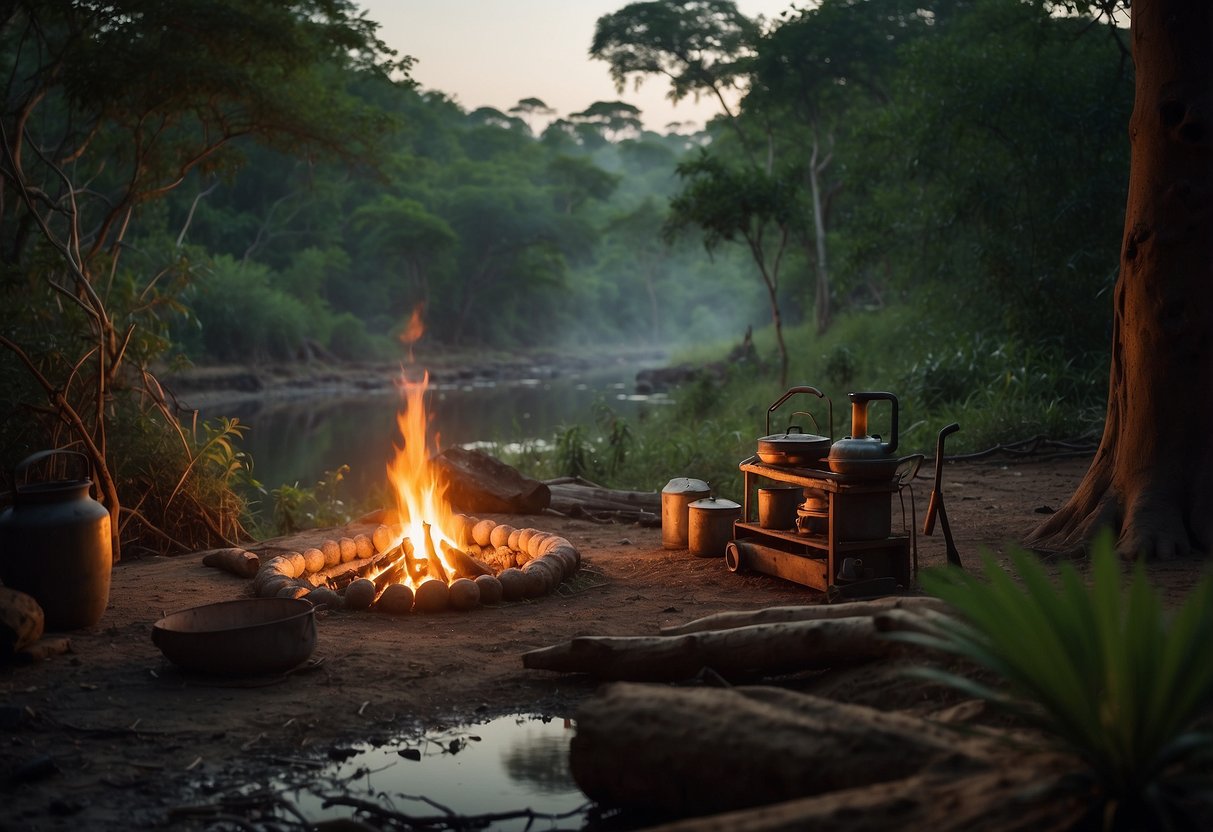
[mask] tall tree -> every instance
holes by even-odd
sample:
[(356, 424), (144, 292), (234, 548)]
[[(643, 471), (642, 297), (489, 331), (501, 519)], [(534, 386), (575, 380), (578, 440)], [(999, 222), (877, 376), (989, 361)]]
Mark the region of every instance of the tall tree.
[(706, 94), (715, 98), (738, 134), (743, 146), (748, 146), (736, 123), (733, 108), (726, 95), (745, 74), (745, 60), (751, 52), (758, 30), (754, 22), (739, 12), (733, 0), (648, 0), (629, 4), (618, 11), (598, 18), (589, 56), (607, 62), (617, 89), (621, 92), (630, 81), (638, 87), (650, 75), (666, 76), (670, 84), (668, 98), (674, 102)]
[(1083, 546), (1099, 527), (1108, 526), (1119, 532), (1119, 550), (1127, 557), (1174, 556), (1192, 551), (1213, 552), (1213, 436), (1208, 427), (1213, 408), (1213, 38), (1213, 4), (1183, 0), (1137, 0), (1132, 5), (1130, 42), (1136, 72), (1134, 109), (1129, 124), (1131, 160), (1120, 269), (1113, 300), (1114, 325), (1106, 420), (1102, 441), (1089, 470), (1068, 503), (1034, 532), (1029, 542), (1038, 548), (1070, 550)]
[[(357, 105), (342, 83), (361, 70), (384, 79), (408, 64), (390, 61), (390, 52), (374, 35), (375, 27), (346, 0), (184, 0), (167, 5), (156, 0), (120, 0), (104, 3), (46, 3), (18, 0), (0, 10), (0, 53), (10, 59), (0, 118), (0, 291), (25, 292), (19, 340), (0, 335), (0, 343), (26, 366), (51, 403), (51, 409), (32, 408), (48, 422), (45, 442), (61, 437), (87, 453), (111, 516), (115, 558), (120, 550), (120, 500), (107, 445), (107, 427), (139, 327), (155, 323), (157, 286), (165, 271), (134, 275), (121, 266), (131, 227), (142, 210), (201, 172), (229, 171), (239, 165), (241, 140), (261, 140), (294, 150), (327, 148), (354, 152), (385, 123), (385, 115)], [(145, 380), (144, 365), (128, 375)], [(129, 309), (114, 301), (132, 299)]]
[(671, 211), (664, 228), (670, 238), (691, 225), (701, 229), (705, 248), (710, 252), (722, 242), (740, 242), (746, 244), (766, 291), (780, 359), (780, 385), (787, 386), (789, 357), (782, 330), (782, 316), (779, 299), (780, 272), (792, 228), (801, 218), (803, 211), (797, 189), (788, 184), (797, 177), (794, 171), (771, 174), (756, 168), (731, 168), (704, 151), (698, 157), (679, 165), (678, 172), (686, 183), (683, 191), (670, 201)]

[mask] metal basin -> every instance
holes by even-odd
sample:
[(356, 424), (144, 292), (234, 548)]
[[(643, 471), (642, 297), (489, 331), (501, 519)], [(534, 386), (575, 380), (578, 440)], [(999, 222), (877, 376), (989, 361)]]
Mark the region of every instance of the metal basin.
[(295, 667), (307, 659), (315, 648), (317, 632), (313, 605), (308, 600), (287, 598), (252, 598), (210, 604), (175, 612), (156, 622), (152, 630), (152, 641), (171, 662), (185, 669), (220, 675), (244, 675), (280, 673)]

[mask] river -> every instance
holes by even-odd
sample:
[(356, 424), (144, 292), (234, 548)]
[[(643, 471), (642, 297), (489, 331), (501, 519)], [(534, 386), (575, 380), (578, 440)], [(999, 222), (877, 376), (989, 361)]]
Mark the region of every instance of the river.
[[(311, 486), (341, 465), (351, 467), (340, 490), (343, 499), (361, 503), (386, 484), (385, 468), (401, 441), (396, 419), (402, 400), (392, 391), (253, 400), (206, 408), (203, 416), (233, 415), (250, 428), (240, 446), (253, 457), (253, 475), (268, 491), (284, 483)], [(607, 369), (567, 374), (558, 377), (434, 384), (429, 390), (427, 408), (431, 418), (431, 433), (439, 447), (485, 447), (493, 444), (550, 443), (557, 432), (571, 425), (592, 423), (596, 403), (604, 404), (622, 416), (635, 416), (642, 407), (658, 406), (669, 401), (664, 395), (634, 395), (637, 365), (613, 365)]]

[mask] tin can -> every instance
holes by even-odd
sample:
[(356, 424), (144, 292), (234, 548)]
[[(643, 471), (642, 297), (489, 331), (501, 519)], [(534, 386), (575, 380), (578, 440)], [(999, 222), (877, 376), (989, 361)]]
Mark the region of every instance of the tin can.
[(692, 502), (710, 496), (710, 488), (706, 482), (696, 479), (681, 477), (672, 479), (662, 490), (662, 546), (667, 549), (686, 549), (689, 544), (688, 517), (688, 507)]

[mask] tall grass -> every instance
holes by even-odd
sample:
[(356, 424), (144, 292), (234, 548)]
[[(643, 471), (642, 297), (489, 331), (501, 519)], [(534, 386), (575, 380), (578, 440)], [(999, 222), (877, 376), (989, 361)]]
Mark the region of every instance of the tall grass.
[[(818, 336), (809, 325), (784, 330), (791, 356), (789, 383), (820, 388), (833, 401), (833, 436), (837, 438), (850, 433), (849, 391), (887, 390), (898, 394), (900, 410), (899, 453), (932, 452), (939, 428), (955, 420), (963, 429), (949, 444), (948, 452), (974, 451), (1037, 435), (1064, 440), (1097, 433), (1102, 423), (1106, 382), (1105, 356), (1062, 356), (1049, 347), (948, 329), (909, 304), (872, 311), (854, 311), (841, 316), (826, 335)], [(603, 405), (594, 425), (569, 427), (553, 440), (562, 453), (539, 452), (534, 448), (510, 460), (532, 473), (553, 476), (591, 471), (602, 484), (629, 489), (658, 489), (673, 476), (693, 476), (710, 482), (722, 496), (738, 496), (742, 487), (738, 463), (755, 452), (757, 439), (765, 432), (768, 407), (785, 392), (778, 383), (773, 335), (769, 328), (753, 334), (760, 363), (728, 364), (722, 376), (706, 376), (673, 392), (676, 405), (649, 408), (628, 422), (622, 455), (619, 438), (609, 439), (608, 430), (618, 431), (622, 418)], [(792, 412), (807, 407), (817, 416), (822, 433), (827, 431), (825, 407), (810, 396), (792, 399), (772, 416), (771, 430), (786, 429)], [(671, 363), (720, 364), (734, 344), (720, 343), (679, 352)], [(870, 431), (888, 436), (889, 405), (879, 402), (872, 406)]]

